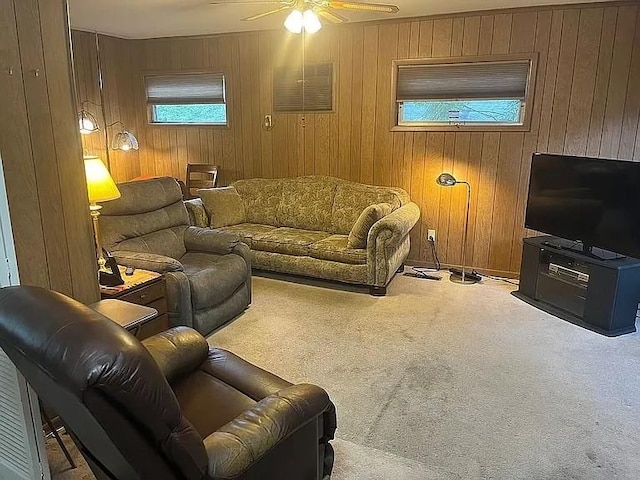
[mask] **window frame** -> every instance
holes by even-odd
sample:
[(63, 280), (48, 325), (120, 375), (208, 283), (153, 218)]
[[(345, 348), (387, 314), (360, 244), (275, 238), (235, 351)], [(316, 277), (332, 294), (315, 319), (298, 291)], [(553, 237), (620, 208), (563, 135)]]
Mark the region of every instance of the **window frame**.
[[(433, 58), (405, 59), (393, 60), (392, 65), (390, 131), (395, 132), (433, 132), (438, 131), (443, 132), (460, 131), (475, 132), (494, 132), (498, 131), (525, 132), (531, 130), (538, 59), (538, 53), (527, 53), (525, 54), (506, 54)], [(490, 124), (455, 123), (447, 124), (399, 124), (399, 113), (400, 105), (397, 99), (397, 87), (399, 66), (408, 65), (435, 65), (465, 63), (492, 63), (510, 61), (527, 61), (531, 62), (527, 82), (527, 88), (523, 105), (524, 113), (520, 115), (523, 123), (515, 124), (502, 123)]]
[(337, 79), (337, 74), (336, 63), (332, 60), (328, 60), (326, 61), (319, 61), (312, 63), (306, 62), (304, 66), (308, 67), (320, 65), (331, 65), (331, 109), (323, 110), (305, 110), (303, 105), (301, 110), (276, 111), (275, 106), (275, 86), (276, 82), (275, 78), (276, 74), (276, 69), (297, 66), (301, 65), (287, 64), (282, 64), (276, 65), (272, 68), (271, 77), (272, 86), (271, 99), (270, 99), (274, 115), (298, 115), (302, 114), (309, 115), (319, 115), (336, 113), (337, 109), (336, 107)]
[[(140, 81), (144, 99), (146, 111), (147, 123), (149, 127), (197, 128), (216, 129), (226, 130), (231, 129), (232, 121), (232, 102), (230, 92), (232, 90), (228, 72), (223, 69), (210, 69), (206, 70), (200, 69), (182, 69), (180, 70), (150, 70), (141, 72), (141, 81)], [(226, 111), (226, 124), (206, 123), (179, 123), (157, 122), (153, 122), (153, 105), (148, 103), (146, 85), (146, 77), (151, 76), (176, 75), (212, 75), (223, 75), (224, 92)]]

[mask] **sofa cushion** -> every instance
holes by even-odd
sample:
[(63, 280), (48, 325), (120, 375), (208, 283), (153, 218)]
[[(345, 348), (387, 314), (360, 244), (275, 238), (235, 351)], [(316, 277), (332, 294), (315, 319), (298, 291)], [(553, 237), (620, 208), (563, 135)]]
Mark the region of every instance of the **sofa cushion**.
[(244, 223), (246, 219), (245, 208), (244, 203), (234, 186), (208, 189), (200, 189), (196, 191), (202, 200), (209, 219), (209, 227), (216, 228)]
[(364, 209), (356, 221), (348, 236), (347, 248), (366, 248), (368, 235), (371, 228), (375, 223), (390, 213), (393, 209), (391, 205), (387, 203), (379, 203), (381, 204), (371, 205)]
[(243, 201), (245, 206), (246, 216), (246, 222), (250, 223), (279, 226), (277, 216), (279, 206), (281, 201), (283, 180), (279, 179), (250, 179), (237, 181), (232, 184), (236, 189)]
[(191, 286), (191, 299), (193, 307), (197, 310), (218, 305), (228, 299), (246, 280), (248, 274), (247, 265), (241, 256), (232, 254), (224, 255), (196, 252), (187, 252), (180, 260)]
[(337, 186), (332, 212), (332, 232), (340, 234), (349, 234), (356, 221), (365, 208), (371, 205), (383, 203), (391, 204), (393, 211), (409, 201), (407, 193), (401, 190), (388, 187), (378, 187), (359, 184), (348, 183)]
[(366, 264), (367, 258), (367, 253), (366, 249), (360, 249), (350, 248), (347, 246), (348, 238), (346, 235), (332, 235), (309, 246), (309, 256), (318, 259), (352, 264), (357, 265), (362, 264)]
[(265, 225), (246, 223), (242, 223), (242, 224), (230, 226), (222, 227), (216, 230), (237, 234), (236, 235), (240, 236), (241, 240), (251, 248), (253, 244), (253, 239), (275, 230), (278, 228), (270, 225)]
[(282, 200), (278, 212), (278, 221), (280, 225), (294, 228), (310, 230), (327, 231), (331, 230), (331, 212), (334, 199), (335, 187), (332, 183), (309, 179), (286, 180), (283, 184)]
[(330, 234), (323, 232), (282, 227), (253, 239), (252, 249), (276, 253), (280, 253), (289, 255), (304, 256), (308, 255), (310, 245), (323, 239), (330, 236)]

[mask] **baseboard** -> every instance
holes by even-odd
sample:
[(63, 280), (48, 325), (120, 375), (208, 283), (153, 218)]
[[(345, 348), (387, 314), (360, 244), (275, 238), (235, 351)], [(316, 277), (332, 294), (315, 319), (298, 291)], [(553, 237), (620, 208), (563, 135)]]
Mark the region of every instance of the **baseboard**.
[[(482, 268), (473, 266), (468, 266), (465, 268), (472, 269), (482, 274), (505, 278), (515, 279), (519, 279), (519, 272), (497, 270), (491, 269)], [(426, 268), (435, 268), (434, 263), (412, 260), (408, 259), (405, 261), (405, 265)], [(444, 264), (444, 263), (440, 265), (442, 269), (457, 268), (462, 268), (462, 265), (452, 264)]]

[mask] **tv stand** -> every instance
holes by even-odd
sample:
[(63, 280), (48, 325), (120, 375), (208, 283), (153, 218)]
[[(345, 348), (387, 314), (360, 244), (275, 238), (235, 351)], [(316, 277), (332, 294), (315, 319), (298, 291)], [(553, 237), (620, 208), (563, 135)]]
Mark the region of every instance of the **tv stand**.
[(636, 331), (635, 323), (640, 299), (640, 260), (623, 257), (603, 259), (592, 253), (574, 249), (575, 243), (555, 237), (543, 236), (525, 238), (520, 276), (519, 290), (512, 293), (517, 297), (545, 311), (570, 322), (608, 336), (615, 336)]
[(595, 259), (606, 261), (626, 258), (625, 256), (606, 250), (596, 247), (584, 245), (580, 242), (572, 242), (557, 238), (559, 239), (544, 241), (543, 245), (550, 247), (577, 252)]

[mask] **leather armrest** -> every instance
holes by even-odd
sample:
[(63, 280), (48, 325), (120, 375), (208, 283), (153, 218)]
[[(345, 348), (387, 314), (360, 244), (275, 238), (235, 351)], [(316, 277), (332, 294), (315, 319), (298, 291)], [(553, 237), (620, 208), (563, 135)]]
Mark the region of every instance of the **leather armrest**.
[(187, 228), (184, 235), (185, 246), (188, 251), (192, 251), (214, 253), (223, 255), (232, 253), (235, 247), (241, 243), (239, 236), (231, 233), (217, 231), (209, 229), (205, 229), (191, 226)]
[(208, 358), (209, 347), (205, 338), (199, 332), (187, 327), (176, 327), (143, 340), (142, 344), (147, 349), (158, 365), (169, 383), (197, 369)]
[(143, 269), (161, 273), (180, 271), (185, 270), (179, 261), (172, 258), (157, 254), (116, 250), (111, 252), (118, 264), (125, 266)]
[(229, 479), (238, 477), (282, 441), (310, 422), (316, 421), (319, 416), (333, 407), (326, 392), (318, 386), (302, 384), (292, 386), (267, 397), (245, 412), (204, 439), (205, 448), (209, 459), (208, 473), (213, 479)]

